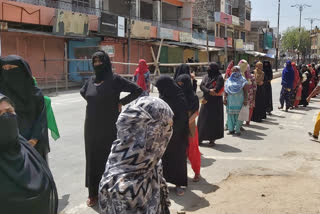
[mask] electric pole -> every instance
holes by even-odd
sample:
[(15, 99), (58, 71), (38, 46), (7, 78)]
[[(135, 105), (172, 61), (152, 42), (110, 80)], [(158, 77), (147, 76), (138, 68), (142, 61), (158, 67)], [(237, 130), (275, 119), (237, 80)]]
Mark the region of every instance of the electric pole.
[(301, 24), (302, 12), (305, 7), (311, 7), (311, 5), (303, 4), (298, 4), (294, 5), (291, 5), (291, 7), (295, 7), (299, 9), (300, 14), (299, 25), (299, 38), (298, 53), (298, 59), (297, 64), (299, 64), (300, 58), (300, 53), (299, 49), (301, 45)]
[(276, 72), (278, 71), (278, 63), (279, 65), (278, 58), (279, 52), (280, 36), (280, 28), (279, 30), (280, 26), (280, 0), (278, 0), (278, 17), (277, 32), (276, 50), (275, 66)]
[[(128, 23), (129, 21), (128, 25), (127, 30), (128, 28), (128, 63), (130, 63), (131, 59), (130, 60), (131, 56), (131, 26), (132, 10), (132, 0), (127, 0), (127, 1), (129, 8), (129, 16)], [(128, 64), (128, 69), (127, 71), (129, 75), (130, 73), (130, 64)]]

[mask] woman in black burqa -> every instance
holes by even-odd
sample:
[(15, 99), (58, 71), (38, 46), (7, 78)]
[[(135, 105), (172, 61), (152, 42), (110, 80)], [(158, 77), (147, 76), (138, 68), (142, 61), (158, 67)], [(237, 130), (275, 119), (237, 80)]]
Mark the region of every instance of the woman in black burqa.
[(273, 74), (272, 67), (270, 61), (264, 61), (263, 64), (263, 71), (265, 74), (265, 86), (264, 84), (265, 90), (265, 99), (266, 97), (265, 103), (266, 107), (266, 111), (270, 116), (273, 109), (272, 91), (272, 87), (271, 82), (273, 78)]
[(28, 214), (57, 214), (58, 204), (58, 195), (53, 177), (47, 164), (39, 154), (19, 133), (18, 123), (13, 102), (7, 97), (1, 94), (0, 95), (0, 178), (0, 191), (1, 213), (19, 214), (23, 213)]
[(12, 100), (15, 104), (15, 108), (17, 116), (20, 133), (39, 153), (46, 161), (47, 155), (50, 150), (49, 146), (48, 129), (46, 111), (44, 97), (40, 89), (35, 85), (30, 67), (28, 63), (24, 59), (19, 56), (11, 55), (0, 60), (1, 67), (0, 78), (0, 93), (4, 94)]
[[(142, 92), (142, 89), (134, 83), (127, 80), (112, 72), (112, 65), (109, 57), (104, 51), (98, 51), (93, 55), (92, 60), (95, 75), (88, 80), (83, 87), (80, 92), (83, 97), (87, 102), (85, 125), (85, 142), (86, 164), (86, 186), (89, 192), (89, 197), (86, 204), (91, 207), (97, 203), (98, 197), (98, 186), (105, 168), (105, 165), (109, 155), (112, 143), (116, 138), (116, 122), (122, 107), (140, 96)], [(120, 92), (129, 92), (130, 94), (120, 100)]]
[(165, 153), (162, 159), (163, 163), (164, 176), (167, 182), (171, 183), (176, 185), (176, 191), (177, 195), (184, 195), (184, 190), (180, 187), (187, 186), (187, 155), (186, 155), (188, 144), (188, 116), (187, 103), (184, 94), (182, 90), (170, 76), (160, 76), (156, 83), (160, 96), (170, 107), (174, 113), (173, 134)]
[(195, 74), (190, 72), (190, 66), (186, 64), (181, 64), (179, 67), (178, 66), (174, 75), (174, 80), (176, 80), (179, 76), (183, 74), (187, 74), (191, 78), (192, 82), (192, 86), (195, 93), (197, 90), (197, 81), (195, 77)]
[(206, 101), (201, 105), (199, 117), (198, 121), (199, 139), (199, 145), (205, 140), (210, 141), (210, 145), (215, 145), (215, 141), (224, 137), (224, 115), (223, 100), (222, 96), (221, 91), (224, 87), (224, 79), (219, 71), (219, 67), (217, 63), (211, 63), (208, 69), (208, 74), (204, 76), (202, 81), (200, 87), (204, 94), (204, 98)]

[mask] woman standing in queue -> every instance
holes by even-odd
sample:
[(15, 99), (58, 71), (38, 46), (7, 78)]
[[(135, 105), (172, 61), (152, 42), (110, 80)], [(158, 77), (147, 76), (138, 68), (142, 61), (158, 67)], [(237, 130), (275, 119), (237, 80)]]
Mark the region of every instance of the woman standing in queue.
[(247, 88), (245, 87), (247, 83), (247, 81), (242, 75), (239, 66), (235, 66), (233, 69), (232, 75), (228, 78), (225, 84), (224, 104), (227, 106), (228, 123), (228, 127), (229, 133), (227, 134), (235, 134), (239, 136), (241, 135), (240, 131), (243, 121), (238, 120), (239, 114), (243, 105), (247, 107)]
[(182, 90), (170, 76), (160, 76), (156, 83), (161, 99), (165, 101), (170, 107), (174, 113), (173, 122), (173, 134), (164, 155), (162, 159), (163, 163), (164, 176), (167, 182), (171, 183), (176, 185), (176, 194), (179, 196), (184, 195), (184, 190), (180, 187), (184, 187), (188, 185), (187, 174), (187, 159), (188, 135), (188, 119), (187, 103), (184, 94)]
[(201, 155), (199, 148), (198, 129), (196, 125), (196, 118), (198, 117), (199, 105), (199, 99), (198, 97), (193, 90), (190, 76), (186, 74), (183, 74), (178, 77), (177, 77), (176, 81), (177, 83), (183, 91), (186, 99), (189, 119), (189, 144), (187, 152), (189, 160), (190, 160), (191, 166), (195, 174), (193, 181), (196, 182), (200, 181)]
[(257, 122), (262, 122), (263, 119), (266, 119), (266, 107), (265, 102), (266, 100), (264, 82), (265, 78), (263, 70), (263, 65), (260, 61), (256, 63), (256, 68), (254, 71), (254, 76), (257, 84), (257, 88), (255, 100), (255, 107), (253, 111), (252, 120), (252, 121)]
[(39, 153), (47, 161), (47, 155), (50, 151), (49, 144), (46, 109), (44, 97), (41, 91), (35, 84), (29, 64), (24, 59), (19, 56), (14, 55), (10, 55), (0, 60), (1, 67), (0, 78), (0, 93), (4, 94), (12, 100), (15, 104), (15, 109), (17, 116), (20, 133)]
[(217, 63), (211, 63), (209, 66), (207, 75), (205, 75), (200, 86), (200, 87), (204, 94), (205, 102), (203, 102), (201, 106), (200, 113), (198, 121), (199, 139), (199, 145), (205, 140), (210, 142), (209, 144), (213, 146), (215, 145), (215, 141), (224, 137), (224, 118), (223, 101), (222, 96), (224, 85), (224, 79), (219, 71), (219, 67)]
[(266, 112), (269, 114), (267, 115), (271, 115), (273, 110), (273, 106), (272, 91), (272, 87), (271, 82), (273, 78), (273, 74), (272, 67), (270, 61), (264, 61), (263, 64), (263, 71), (265, 75), (265, 95), (266, 99), (265, 102), (266, 108)]
[[(93, 55), (92, 60), (95, 76), (90, 78), (83, 87), (80, 92), (83, 97), (87, 101), (85, 125), (85, 142), (86, 164), (86, 186), (89, 192), (89, 197), (86, 204), (90, 207), (94, 206), (98, 200), (98, 189), (100, 180), (105, 168), (105, 165), (109, 155), (112, 143), (116, 138), (117, 131), (115, 125), (122, 106), (125, 105), (139, 97), (142, 93), (142, 89), (140, 87), (133, 83), (112, 72), (112, 65), (109, 57), (104, 51), (98, 51)], [(129, 92), (130, 94), (120, 100), (120, 92)]]

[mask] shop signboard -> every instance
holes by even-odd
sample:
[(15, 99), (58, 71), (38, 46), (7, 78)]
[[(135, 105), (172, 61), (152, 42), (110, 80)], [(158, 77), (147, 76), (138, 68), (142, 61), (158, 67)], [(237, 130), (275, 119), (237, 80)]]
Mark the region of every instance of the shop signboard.
[(58, 9), (56, 11), (55, 22), (53, 28), (53, 33), (56, 34), (64, 36), (67, 35), (84, 36), (88, 36), (89, 32), (89, 16), (86, 14), (78, 13), (70, 11), (66, 11)]
[(150, 37), (151, 27), (151, 23), (147, 22), (140, 21), (136, 20), (132, 20), (131, 23), (131, 36), (135, 38), (140, 38), (149, 39)]

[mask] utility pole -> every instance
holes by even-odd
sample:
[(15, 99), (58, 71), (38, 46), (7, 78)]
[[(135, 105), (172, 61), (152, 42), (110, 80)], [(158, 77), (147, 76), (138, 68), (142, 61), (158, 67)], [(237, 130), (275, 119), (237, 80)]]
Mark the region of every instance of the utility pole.
[(225, 69), (223, 70), (226, 70), (228, 65), (228, 51), (227, 53), (228, 49), (228, 41), (227, 30), (228, 26), (227, 22), (229, 19), (227, 16), (225, 19), (224, 17), (225, 23), (225, 45), (224, 49), (225, 53)]
[(279, 52), (280, 36), (280, 0), (278, 0), (278, 17), (277, 32), (276, 50), (275, 66), (276, 72), (278, 72), (278, 66), (279, 62), (278, 61)]
[[(130, 60), (131, 56), (131, 20), (132, 16), (131, 18), (132, 14), (132, 0), (128, 0), (129, 10), (128, 31), (128, 63), (130, 63), (131, 59)], [(128, 69), (127, 71), (129, 75), (130, 73), (130, 64), (128, 64)]]
[(305, 20), (310, 21), (311, 26), (310, 35), (310, 44), (309, 57), (309, 61), (311, 64), (311, 58), (312, 44), (311, 33), (312, 35), (313, 25), (314, 21), (319, 21), (320, 19), (316, 18), (305, 18)]
[(299, 49), (301, 45), (301, 24), (302, 12), (305, 7), (311, 7), (311, 5), (303, 4), (298, 4), (294, 5), (291, 5), (291, 7), (295, 7), (299, 9), (300, 14), (299, 25), (299, 39), (298, 54), (298, 59), (297, 63), (299, 64), (300, 58), (300, 53)]

